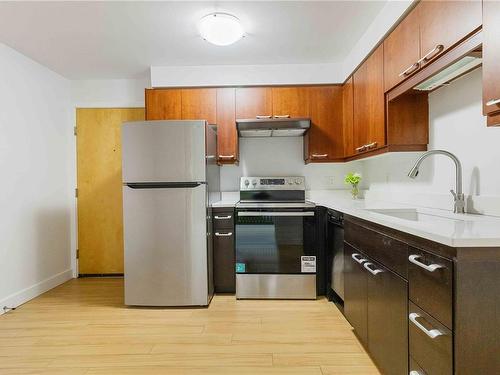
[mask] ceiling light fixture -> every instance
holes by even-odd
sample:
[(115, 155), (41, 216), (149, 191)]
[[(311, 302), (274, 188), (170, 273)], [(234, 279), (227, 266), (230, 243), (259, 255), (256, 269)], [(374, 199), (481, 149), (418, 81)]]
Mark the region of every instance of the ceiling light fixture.
[(203, 39), (215, 45), (222, 46), (226, 46), (234, 43), (244, 36), (244, 31), (239, 19), (231, 14), (216, 12), (217, 13), (212, 13), (205, 16), (200, 20), (199, 27), (199, 31)]

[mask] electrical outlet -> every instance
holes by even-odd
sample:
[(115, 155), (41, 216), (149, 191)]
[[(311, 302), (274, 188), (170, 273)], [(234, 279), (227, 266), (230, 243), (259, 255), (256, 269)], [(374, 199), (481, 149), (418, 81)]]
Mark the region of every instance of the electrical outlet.
[(325, 183), (327, 187), (333, 187), (335, 183), (335, 179), (334, 176), (325, 176), (324, 179)]

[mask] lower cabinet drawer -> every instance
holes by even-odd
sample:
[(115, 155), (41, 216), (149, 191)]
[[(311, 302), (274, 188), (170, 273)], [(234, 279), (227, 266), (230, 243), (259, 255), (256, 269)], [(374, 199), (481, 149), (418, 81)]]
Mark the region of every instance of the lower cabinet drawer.
[(414, 304), (409, 302), (409, 353), (411, 358), (419, 365), (426, 375), (453, 375), (453, 339), (451, 331)]
[(224, 230), (216, 230), (214, 236), (214, 259), (213, 263), (214, 271), (214, 287), (216, 292), (223, 293), (234, 293), (236, 288), (235, 285), (235, 260), (234, 239), (234, 235), (232, 231)]
[(213, 210), (213, 220), (214, 228), (217, 229), (232, 229), (234, 226), (234, 210), (230, 209), (222, 209), (218, 208)]
[(427, 375), (426, 373), (418, 364), (413, 358), (410, 358), (410, 362), (409, 364), (410, 366), (409, 375)]
[(445, 325), (451, 330), (453, 326), (452, 317), (453, 262), (449, 260), (430, 253), (426, 251), (410, 247), (409, 250), (408, 273), (409, 277), (409, 297), (411, 301)]

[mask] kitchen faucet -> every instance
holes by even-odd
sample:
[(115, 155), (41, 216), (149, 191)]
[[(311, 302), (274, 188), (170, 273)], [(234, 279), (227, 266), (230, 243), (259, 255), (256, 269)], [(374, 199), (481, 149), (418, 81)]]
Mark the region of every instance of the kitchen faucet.
[(458, 158), (453, 154), (447, 151), (443, 150), (430, 150), (421, 155), (409, 172), (408, 176), (413, 179), (417, 177), (419, 170), (420, 165), (424, 159), (431, 155), (439, 154), (447, 156), (453, 160), (455, 164), (456, 174), (456, 191), (450, 189), (450, 191), (454, 198), (454, 213), (465, 213), (465, 206), (464, 195), (462, 189), (462, 169), (461, 164)]

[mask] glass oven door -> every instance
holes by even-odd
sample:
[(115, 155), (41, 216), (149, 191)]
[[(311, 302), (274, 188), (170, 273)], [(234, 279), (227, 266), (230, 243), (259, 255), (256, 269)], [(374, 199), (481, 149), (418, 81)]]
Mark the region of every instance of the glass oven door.
[(273, 210), (267, 209), (242, 209), (237, 211), (236, 226), (235, 230), (236, 236), (236, 273), (251, 274), (314, 274), (316, 270), (315, 211), (310, 209), (277, 209)]

